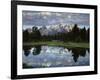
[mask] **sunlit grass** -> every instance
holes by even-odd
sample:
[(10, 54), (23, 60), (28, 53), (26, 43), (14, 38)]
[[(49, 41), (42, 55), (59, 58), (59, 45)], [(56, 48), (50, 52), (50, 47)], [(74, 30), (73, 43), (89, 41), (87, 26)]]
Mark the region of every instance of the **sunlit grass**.
[(22, 44), (25, 45), (43, 45), (54, 46), (58, 46), (69, 47), (73, 48), (74, 47), (87, 48), (89, 48), (89, 43), (81, 42), (76, 43), (78, 42), (69, 42), (55, 41), (44, 41), (46, 42), (41, 41), (39, 42), (26, 42)]

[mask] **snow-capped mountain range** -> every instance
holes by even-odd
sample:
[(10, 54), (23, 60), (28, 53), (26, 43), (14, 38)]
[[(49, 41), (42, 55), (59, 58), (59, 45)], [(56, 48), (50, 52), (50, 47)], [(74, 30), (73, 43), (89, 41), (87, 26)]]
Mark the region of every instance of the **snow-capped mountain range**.
[(73, 25), (60, 24), (56, 25), (44, 26), (39, 29), (42, 36), (43, 35), (51, 35), (63, 32), (66, 33), (71, 31), (73, 27)]
[[(57, 25), (47, 25), (47, 26), (35, 26), (36, 27), (39, 29), (39, 31), (40, 31), (41, 35), (53, 35), (54, 34), (60, 33), (63, 32), (63, 33), (66, 33), (71, 31), (74, 26), (74, 24), (71, 24), (69, 25), (69, 24), (57, 24)], [(27, 29), (30, 34), (32, 32), (32, 28), (27, 28)], [(33, 27), (34, 27), (34, 26)]]

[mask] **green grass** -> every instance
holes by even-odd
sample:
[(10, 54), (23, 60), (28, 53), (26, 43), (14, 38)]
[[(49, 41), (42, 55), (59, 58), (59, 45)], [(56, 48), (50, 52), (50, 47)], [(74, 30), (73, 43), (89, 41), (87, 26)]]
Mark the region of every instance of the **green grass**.
[(61, 46), (69, 48), (79, 47), (80, 48), (89, 48), (89, 43), (82, 42), (84, 43), (80, 42), (75, 43), (77, 42), (68, 42), (54, 41), (44, 41), (46, 42), (41, 41), (39, 42), (24, 42), (23, 45), (28, 46), (33, 45), (31, 46), (38, 45), (42, 45), (55, 46)]

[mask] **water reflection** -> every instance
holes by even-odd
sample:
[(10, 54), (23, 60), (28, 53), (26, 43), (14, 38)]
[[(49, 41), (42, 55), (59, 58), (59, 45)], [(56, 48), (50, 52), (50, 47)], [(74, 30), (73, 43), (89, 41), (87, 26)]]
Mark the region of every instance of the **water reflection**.
[(29, 50), (32, 48), (29, 46), (25, 46), (23, 47), (24, 51), (24, 55), (27, 56), (31, 53), (30, 52)]
[(86, 54), (86, 49), (82, 48), (78, 48), (77, 50), (77, 48), (73, 48), (72, 51), (73, 60), (76, 62), (77, 62), (79, 56), (83, 56), (83, 58)]
[(33, 50), (33, 55), (39, 55), (41, 50), (41, 46), (39, 45), (37, 46), (35, 46)]
[(47, 46), (43, 46), (40, 45), (36, 46), (24, 46), (23, 49), (23, 68), (35, 68), (50, 67), (63, 67), (67, 66), (65, 67), (70, 66), (85, 66), (89, 65), (89, 49), (83, 48), (67, 48), (61, 47)]

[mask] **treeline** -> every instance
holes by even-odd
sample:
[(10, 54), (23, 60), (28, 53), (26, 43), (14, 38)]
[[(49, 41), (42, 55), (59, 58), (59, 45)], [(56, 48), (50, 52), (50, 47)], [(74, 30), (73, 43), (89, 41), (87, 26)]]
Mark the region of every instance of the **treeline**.
[(30, 32), (29, 34), (28, 30), (24, 30), (23, 33), (23, 40), (24, 42), (37, 41), (50, 41), (55, 40), (67, 42), (69, 41), (76, 42), (89, 42), (89, 29), (85, 30), (87, 29), (85, 27), (81, 29), (79, 28), (77, 24), (75, 24), (73, 28), (70, 32), (58, 32), (57, 34), (51, 35), (41, 35), (40, 31), (39, 30), (37, 27), (33, 27), (32, 30), (31, 34)]

